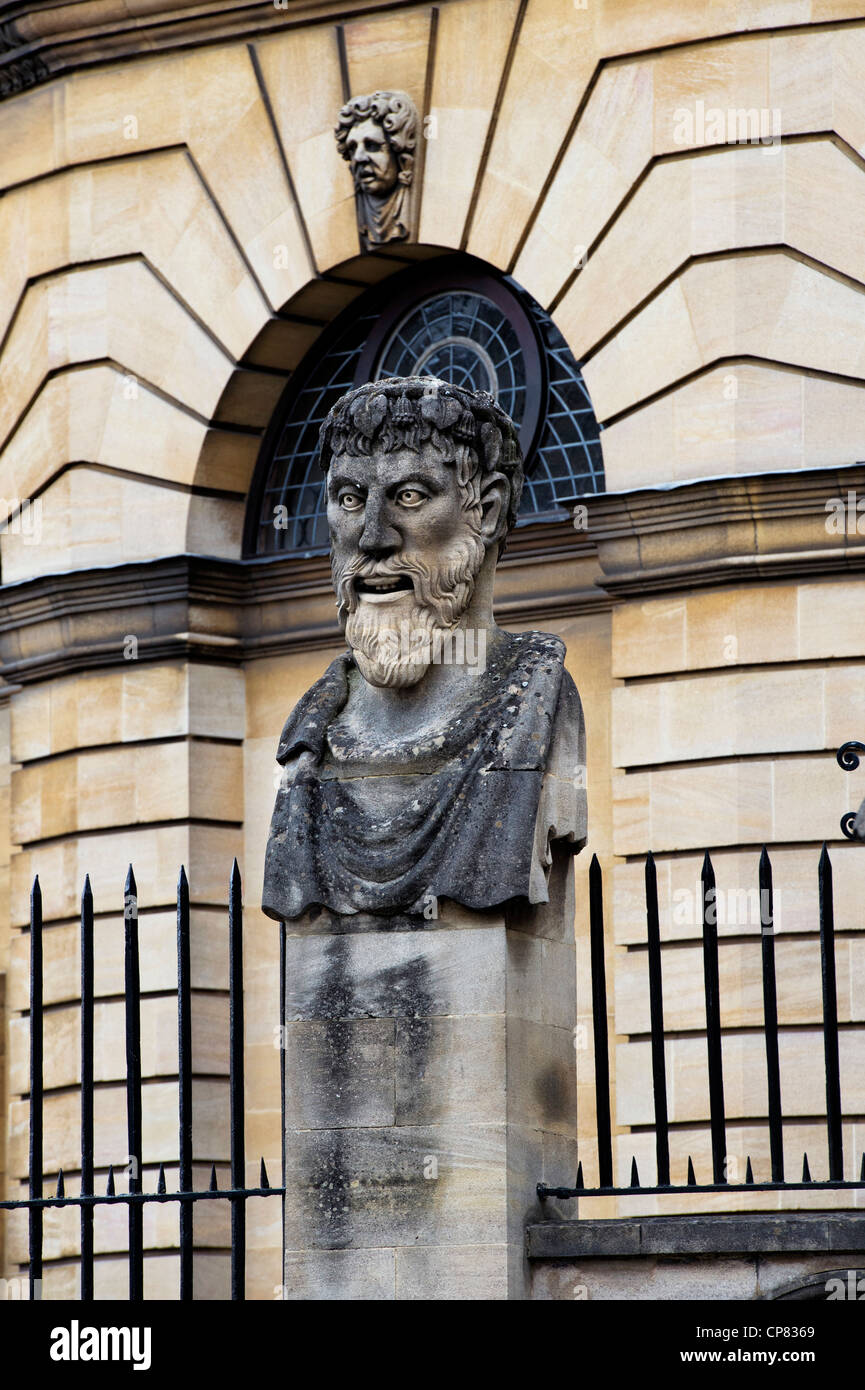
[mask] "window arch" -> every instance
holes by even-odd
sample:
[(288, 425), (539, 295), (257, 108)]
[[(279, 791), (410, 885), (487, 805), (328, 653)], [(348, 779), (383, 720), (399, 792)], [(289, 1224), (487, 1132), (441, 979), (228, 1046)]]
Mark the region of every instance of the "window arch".
[(517, 525), (565, 517), (564, 503), (576, 495), (604, 491), (600, 430), (578, 364), (548, 314), (511, 279), (498, 276), (468, 256), (448, 257), (399, 273), (352, 304), (322, 334), (293, 375), (262, 443), (248, 511), (245, 544), (247, 557), (284, 553), (316, 554), (328, 549), (323, 479), (316, 462), (319, 427), (335, 401), (354, 386), (384, 376), (435, 375), (467, 387), (489, 391), (518, 424), (526, 465), (526, 478)]

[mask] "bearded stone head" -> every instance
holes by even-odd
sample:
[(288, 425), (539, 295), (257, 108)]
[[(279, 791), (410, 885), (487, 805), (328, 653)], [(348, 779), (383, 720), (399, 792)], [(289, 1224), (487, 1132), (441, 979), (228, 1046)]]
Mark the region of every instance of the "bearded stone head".
[(362, 676), (373, 686), (411, 687), (423, 678), (432, 660), (436, 643), (463, 623), (482, 566), (493, 565), (516, 518), (524, 475), (515, 425), (487, 393), (468, 391), (431, 377), (389, 379), (362, 386), (338, 400), (323, 423), (320, 439), (320, 463), (326, 474), (327, 511), (332, 547), (331, 561), (340, 620)]

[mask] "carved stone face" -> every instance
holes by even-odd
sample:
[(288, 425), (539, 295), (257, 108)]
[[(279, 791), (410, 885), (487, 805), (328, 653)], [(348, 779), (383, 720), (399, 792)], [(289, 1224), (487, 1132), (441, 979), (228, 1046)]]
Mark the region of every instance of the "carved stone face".
[(429, 669), (432, 632), (452, 630), (470, 601), (486, 547), (476, 528), (469, 524), (454, 469), (428, 443), (418, 451), (405, 449), (366, 457), (344, 454), (333, 457), (327, 479), (327, 509), (332, 545), (332, 565), (340, 618), (362, 674), (371, 684), (385, 686), (414, 685)]
[(399, 170), (398, 165), (381, 125), (370, 117), (354, 125), (348, 136), (346, 143), (350, 167), (358, 191), (370, 193), (380, 197), (388, 193), (396, 186)]

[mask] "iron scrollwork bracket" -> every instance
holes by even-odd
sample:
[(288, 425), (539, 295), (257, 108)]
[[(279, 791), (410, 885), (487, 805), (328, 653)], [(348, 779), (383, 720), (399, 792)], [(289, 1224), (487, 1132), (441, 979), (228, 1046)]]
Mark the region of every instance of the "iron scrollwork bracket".
[[(845, 743), (837, 752), (836, 757), (839, 766), (846, 771), (854, 771), (860, 765), (860, 755), (865, 753), (865, 744), (859, 741), (852, 740)], [(858, 812), (848, 812), (842, 818), (840, 824), (842, 832), (848, 840), (861, 841), (864, 837), (856, 832), (854, 828)]]

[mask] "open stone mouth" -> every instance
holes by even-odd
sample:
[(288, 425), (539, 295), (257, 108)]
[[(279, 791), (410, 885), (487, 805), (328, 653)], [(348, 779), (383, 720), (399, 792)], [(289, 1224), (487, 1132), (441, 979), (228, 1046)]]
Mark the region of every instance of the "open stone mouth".
[(355, 590), (358, 595), (371, 594), (376, 595), (393, 593), (403, 591), (413, 591), (414, 587), (411, 578), (407, 575), (359, 578), (355, 580)]

